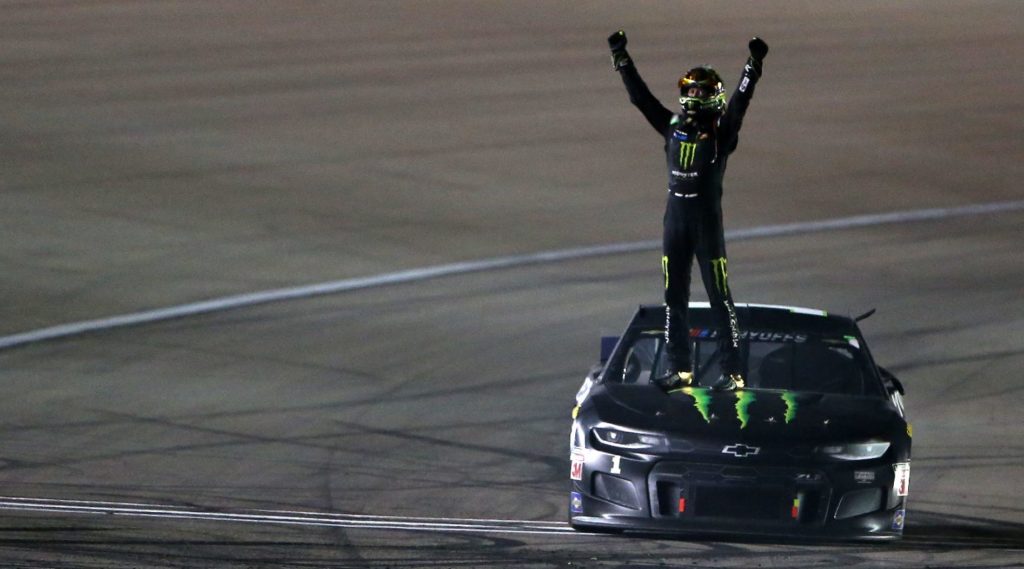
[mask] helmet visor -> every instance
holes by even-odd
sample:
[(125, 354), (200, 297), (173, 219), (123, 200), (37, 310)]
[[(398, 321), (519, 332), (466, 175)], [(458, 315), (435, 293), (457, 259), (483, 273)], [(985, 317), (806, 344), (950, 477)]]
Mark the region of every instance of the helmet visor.
[(724, 110), (726, 106), (726, 101), (724, 92), (709, 96), (692, 96), (685, 94), (679, 98), (680, 105), (683, 109), (689, 111), (709, 111), (720, 112)]
[(684, 78), (679, 81), (679, 85), (681, 96), (686, 96), (703, 99), (710, 99), (718, 93), (715, 85), (704, 83), (699, 83), (695, 81), (690, 81)]
[(685, 111), (695, 112), (699, 111), (722, 112), (726, 108), (725, 90), (720, 80), (705, 70), (700, 68), (695, 71), (691, 71), (679, 79), (678, 84), (680, 91), (680, 105)]

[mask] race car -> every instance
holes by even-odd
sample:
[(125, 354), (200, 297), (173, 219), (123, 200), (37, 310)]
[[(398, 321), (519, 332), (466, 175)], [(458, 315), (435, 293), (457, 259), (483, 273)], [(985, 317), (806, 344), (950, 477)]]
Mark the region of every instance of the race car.
[(620, 338), (602, 338), (602, 361), (591, 370), (577, 394), (571, 431), (569, 513), (571, 527), (587, 531), (637, 531), (646, 533), (719, 534), (838, 539), (896, 539), (903, 535), (909, 486), (912, 431), (904, 412), (904, 389), (897, 378), (875, 363), (857, 324), (857, 319), (805, 308), (754, 304), (735, 305), (741, 330), (745, 388), (719, 392), (709, 387), (719, 378), (719, 343), (712, 311), (707, 303), (689, 304), (695, 379), (693, 385), (665, 392), (650, 381), (665, 373), (664, 306), (640, 306)]

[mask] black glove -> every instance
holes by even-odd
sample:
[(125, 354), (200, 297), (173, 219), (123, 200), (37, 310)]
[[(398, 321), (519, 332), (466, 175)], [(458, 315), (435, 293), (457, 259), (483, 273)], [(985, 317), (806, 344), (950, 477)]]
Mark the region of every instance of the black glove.
[[(765, 58), (769, 50), (768, 46), (760, 37), (755, 37), (749, 41), (748, 47), (752, 58), (760, 62)], [(625, 39), (623, 36), (623, 46), (625, 43)]]
[(617, 71), (631, 64), (631, 61), (625, 48), (627, 43), (627, 39), (624, 30), (620, 29), (608, 37), (608, 43), (612, 53), (611, 58), (613, 69)]
[(750, 52), (750, 56), (745, 67), (752, 76), (756, 79), (762, 75), (763, 67), (763, 60), (768, 52), (768, 46), (760, 37), (755, 37), (749, 42), (748, 47)]
[(627, 39), (624, 30), (620, 29), (608, 37), (608, 41), (609, 47), (613, 53), (619, 51), (625, 50), (627, 42)]

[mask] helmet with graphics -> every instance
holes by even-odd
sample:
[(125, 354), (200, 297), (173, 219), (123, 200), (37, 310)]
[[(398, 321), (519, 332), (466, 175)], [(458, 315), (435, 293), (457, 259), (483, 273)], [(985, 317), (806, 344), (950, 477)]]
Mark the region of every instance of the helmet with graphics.
[(720, 76), (712, 67), (704, 65), (691, 69), (679, 79), (678, 84), (680, 91), (680, 104), (683, 112), (688, 122), (704, 122), (717, 117), (723, 113), (726, 107), (726, 93)]

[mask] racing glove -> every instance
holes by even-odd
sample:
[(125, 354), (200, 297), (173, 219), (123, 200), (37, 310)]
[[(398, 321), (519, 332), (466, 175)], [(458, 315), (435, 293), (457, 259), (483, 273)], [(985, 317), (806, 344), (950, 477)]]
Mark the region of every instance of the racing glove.
[(617, 71), (631, 64), (630, 58), (626, 49), (627, 39), (624, 30), (620, 29), (608, 37), (608, 41), (609, 47), (612, 53), (611, 58), (613, 70)]
[(769, 50), (768, 46), (760, 37), (755, 37), (751, 39), (748, 45), (751, 57), (759, 61), (763, 61)]
[(769, 50), (768, 46), (760, 37), (753, 37), (748, 44), (750, 55), (746, 66), (758, 78), (762, 75), (763, 61)]

